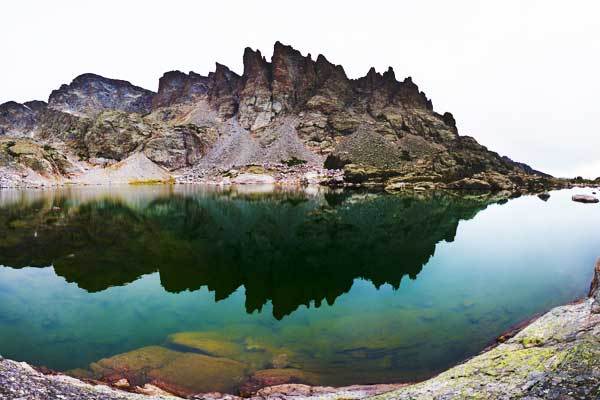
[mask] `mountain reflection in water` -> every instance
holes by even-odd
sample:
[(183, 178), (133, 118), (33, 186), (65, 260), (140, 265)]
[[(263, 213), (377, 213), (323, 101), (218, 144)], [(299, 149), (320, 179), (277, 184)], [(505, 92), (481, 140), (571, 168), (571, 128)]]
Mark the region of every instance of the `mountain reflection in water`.
[(112, 286), (125, 285), (146, 274), (158, 272), (162, 286), (169, 292), (194, 291), (206, 286), (220, 300), (227, 298), (241, 286), (245, 288), (247, 313), (259, 310), (271, 301), (273, 315), (279, 320), (302, 305), (319, 307), (324, 300), (331, 306), (340, 295), (349, 291), (357, 277), (368, 280), (378, 287), (386, 283), (397, 289), (405, 274), (414, 280), (434, 252), (437, 242), (454, 240), (459, 221), (472, 218), (494, 200), (437, 194), (393, 196), (319, 189), (312, 192), (279, 190), (255, 193), (252, 188), (206, 189), (199, 190), (185, 187), (161, 187), (135, 188), (122, 187), (111, 190), (86, 188), (24, 194), (3, 194), (0, 210), (0, 264), (15, 268), (53, 265), (56, 273), (89, 292), (100, 292)]
[(600, 209), (571, 202), (572, 191), (556, 191), (546, 203), (534, 196), (524, 196), (502, 205), (494, 197), (460, 197), (441, 193), (392, 195), (309, 188), (294, 191), (265, 187), (118, 186), (74, 188), (43, 191), (0, 190), (0, 354), (6, 357), (69, 372), (81, 377), (114, 381), (124, 377), (137, 384), (160, 382), (188, 393), (219, 392), (236, 393), (266, 382), (296, 382), (333, 386), (356, 384), (404, 382), (424, 379), (478, 352), (509, 327), (551, 307), (567, 302), (586, 294), (600, 241), (595, 233), (600, 222)]

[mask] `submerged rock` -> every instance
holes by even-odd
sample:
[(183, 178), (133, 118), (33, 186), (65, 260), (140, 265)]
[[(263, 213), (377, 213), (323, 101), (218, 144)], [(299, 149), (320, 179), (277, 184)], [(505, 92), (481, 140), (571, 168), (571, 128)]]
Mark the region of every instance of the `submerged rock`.
[(291, 368), (285, 368), (283, 369), (269, 369), (257, 371), (240, 387), (240, 394), (243, 396), (249, 396), (256, 393), (259, 389), (271, 386), (287, 384), (304, 384), (317, 385), (319, 382), (319, 378), (317, 374)]
[(208, 332), (182, 332), (171, 335), (167, 338), (168, 343), (190, 350), (194, 350), (205, 354), (217, 357), (223, 357), (234, 358), (244, 351), (244, 349), (242, 345), (226, 339), (223, 336), (216, 333)]
[(595, 197), (591, 195), (587, 195), (579, 194), (577, 195), (573, 195), (572, 197), (572, 201), (584, 203), (598, 203), (600, 200), (599, 200)]
[(285, 368), (291, 365), (297, 365), (294, 360), (294, 353), (290, 350), (278, 347), (270, 342), (264, 336), (262, 340), (257, 340), (250, 337), (239, 336), (234, 340), (229, 338), (222, 332), (200, 332), (183, 332), (170, 335), (167, 340), (168, 345), (184, 351), (191, 351), (218, 357), (224, 357), (244, 363), (254, 370), (258, 370), (268, 368)]
[(174, 393), (194, 393), (216, 391), (231, 393), (235, 392), (246, 376), (246, 366), (239, 362), (225, 358), (208, 356), (200, 354), (179, 352), (156, 346), (150, 346), (101, 360), (91, 365), (90, 367), (95, 377), (112, 382), (117, 382), (124, 378), (128, 380), (133, 386), (142, 386), (149, 383)]

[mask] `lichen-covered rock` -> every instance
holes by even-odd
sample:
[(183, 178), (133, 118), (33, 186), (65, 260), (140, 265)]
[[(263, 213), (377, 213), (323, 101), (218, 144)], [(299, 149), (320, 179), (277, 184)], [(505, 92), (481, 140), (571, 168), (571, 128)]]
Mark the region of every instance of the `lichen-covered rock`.
[(98, 115), (94, 122), (85, 135), (84, 142), (90, 157), (99, 157), (120, 160), (125, 158), (141, 146), (153, 133), (153, 128), (143, 120), (139, 114), (127, 113), (120, 111), (104, 111)]
[(144, 152), (149, 159), (171, 170), (172, 170), (194, 165), (198, 162), (205, 153), (210, 145), (216, 139), (212, 136), (194, 125), (180, 125), (172, 127), (168, 126), (157, 129), (155, 134), (144, 144)]
[(74, 171), (74, 167), (64, 155), (53, 147), (47, 145), (43, 146), (29, 139), (19, 138), (0, 138), (0, 167), (9, 168), (20, 173), (25, 178), (31, 171), (43, 177), (54, 179), (69, 175)]
[(473, 358), (425, 382), (396, 390), (373, 398), (377, 400), (392, 399), (530, 399), (594, 399), (600, 397), (600, 314), (593, 313), (598, 304), (600, 271), (597, 262), (589, 299), (577, 303), (555, 308), (530, 324), (517, 334), (496, 347)]

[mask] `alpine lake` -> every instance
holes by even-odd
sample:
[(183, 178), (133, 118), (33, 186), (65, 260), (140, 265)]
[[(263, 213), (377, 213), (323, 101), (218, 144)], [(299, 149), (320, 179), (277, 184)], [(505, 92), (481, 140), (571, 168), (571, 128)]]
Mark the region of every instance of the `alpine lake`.
[(600, 247), (600, 206), (571, 202), (571, 195), (592, 189), (554, 191), (546, 202), (533, 195), (504, 200), (489, 196), (430, 193), (383, 194), (310, 187), (299, 191), (257, 186), (219, 188), (199, 186), (124, 186), (104, 187), (68, 187), (51, 190), (0, 190), (0, 355), (77, 376), (113, 382), (125, 378), (137, 386), (151, 381), (177, 393), (221, 392), (242, 394), (266, 384), (291, 382), (338, 386), (354, 384), (413, 382), (427, 378), (482, 351), (507, 329), (551, 308), (585, 296)]

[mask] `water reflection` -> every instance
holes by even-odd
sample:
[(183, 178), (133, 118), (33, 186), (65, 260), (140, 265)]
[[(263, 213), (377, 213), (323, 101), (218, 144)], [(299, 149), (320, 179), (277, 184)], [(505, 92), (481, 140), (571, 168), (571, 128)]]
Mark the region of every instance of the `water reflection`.
[(434, 252), (437, 242), (454, 240), (459, 221), (472, 218), (495, 199), (463, 198), (441, 194), (393, 196), (329, 191), (322, 189), (309, 191), (255, 190), (251, 187), (221, 189), (157, 186), (142, 188), (121, 187), (109, 189), (77, 188), (46, 192), (0, 192), (0, 264), (15, 268), (53, 266), (57, 274), (89, 292), (100, 292), (112, 286), (125, 285), (146, 274), (158, 272), (162, 286), (169, 292), (194, 291), (206, 286), (218, 301), (227, 298), (241, 286), (245, 288), (245, 306), (248, 314), (261, 309), (268, 302), (272, 302), (272, 314), (279, 320), (303, 305), (333, 304), (339, 296), (350, 290), (356, 277), (368, 280), (378, 287), (386, 282), (397, 289), (405, 274), (414, 280)]

